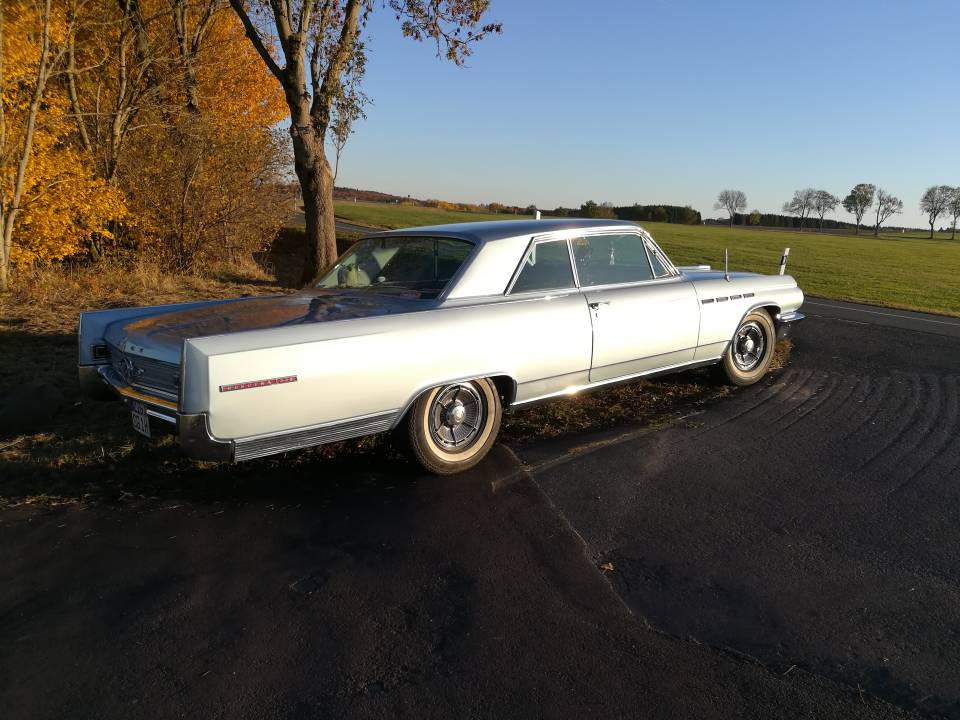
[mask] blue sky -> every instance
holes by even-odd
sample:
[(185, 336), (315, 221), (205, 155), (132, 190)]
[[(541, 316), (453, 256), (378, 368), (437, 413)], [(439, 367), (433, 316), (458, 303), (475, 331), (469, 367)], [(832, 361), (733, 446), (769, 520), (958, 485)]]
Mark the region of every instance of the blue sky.
[(563, 0), (493, 0), (490, 17), (504, 23), (504, 33), (480, 44), (464, 69), (435, 57), (434, 46), (404, 39), (390, 12), (377, 7), (367, 31), (370, 53), (365, 89), (374, 102), (344, 152), (337, 184), (456, 201), (578, 206), (585, 201), (689, 204), (710, 217), (717, 192), (727, 186), (746, 191), (750, 209), (776, 212), (795, 189), (810, 186), (826, 189), (841, 197), (857, 182), (871, 182), (899, 196), (906, 204), (903, 217), (890, 223), (925, 224), (917, 205), (924, 187), (933, 184), (960, 185), (960, 95), (958, 89), (960, 3), (936, 0), (801, 2), (740, 0), (724, 3), (677, 0), (570, 2)]

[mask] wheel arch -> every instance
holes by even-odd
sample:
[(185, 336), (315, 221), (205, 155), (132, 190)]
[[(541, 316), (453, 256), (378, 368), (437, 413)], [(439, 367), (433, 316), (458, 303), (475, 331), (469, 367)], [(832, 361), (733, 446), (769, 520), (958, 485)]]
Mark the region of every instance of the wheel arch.
[(778, 318), (782, 308), (775, 302), (767, 300), (755, 303), (748, 308), (741, 316), (735, 325), (725, 347), (724, 353), (728, 352), (740, 328), (747, 316), (758, 310), (762, 310), (766, 311), (770, 318), (774, 331), (774, 340), (772, 344), (776, 346), (776, 338), (778, 331)]
[(778, 320), (781, 310), (780, 306), (775, 302), (769, 300), (756, 303), (748, 308), (742, 315), (738, 322), (734, 331), (734, 335), (749, 314), (758, 310), (764, 310), (768, 313), (776, 331), (778, 324)]
[(441, 386), (457, 383), (488, 379), (493, 383), (501, 400), (502, 407), (507, 407), (515, 402), (517, 391), (517, 382), (511, 374), (502, 371), (490, 373), (484, 373), (458, 377), (444, 380), (433, 381), (429, 384), (419, 388), (410, 396), (398, 414), (393, 424), (393, 428), (400, 426), (406, 419), (412, 406), (423, 394)]

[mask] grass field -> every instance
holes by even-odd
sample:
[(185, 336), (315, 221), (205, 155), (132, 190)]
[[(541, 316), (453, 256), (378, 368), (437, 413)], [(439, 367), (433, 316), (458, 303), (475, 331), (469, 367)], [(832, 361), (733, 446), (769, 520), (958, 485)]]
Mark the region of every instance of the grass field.
[(791, 252), (788, 269), (807, 294), (960, 316), (960, 241), (917, 239), (909, 237), (875, 238), (871, 236), (842, 236), (755, 230), (741, 230), (718, 227), (670, 225), (650, 223), (645, 225), (677, 264), (704, 262), (722, 267), (724, 247), (729, 248), (731, 268), (771, 273), (775, 271), (783, 248), (789, 245)]
[[(919, 237), (919, 233), (851, 236), (705, 226), (689, 226), (659, 223), (643, 223), (675, 262), (680, 265), (705, 263), (722, 268), (724, 247), (730, 250), (730, 269), (775, 273), (783, 247), (792, 247), (788, 269), (807, 294), (880, 305), (960, 316), (960, 241), (950, 241), (946, 235), (930, 240)], [(512, 219), (516, 216), (448, 212), (438, 209), (359, 203), (344, 203), (337, 206), (337, 216), (361, 224), (395, 228), (417, 225), (497, 219)]]

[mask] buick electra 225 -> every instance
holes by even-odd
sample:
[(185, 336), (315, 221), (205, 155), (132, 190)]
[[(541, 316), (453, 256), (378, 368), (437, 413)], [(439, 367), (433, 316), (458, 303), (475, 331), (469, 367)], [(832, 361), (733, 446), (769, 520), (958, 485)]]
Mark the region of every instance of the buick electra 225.
[(757, 382), (767, 373), (776, 340), (803, 316), (798, 312), (804, 296), (791, 276), (715, 271), (706, 266), (676, 267), (648, 233), (637, 225), (617, 221), (569, 220), (487, 222), (424, 227), (375, 234), (358, 241), (314, 286), (294, 294), (82, 313), (79, 332), (80, 381), (91, 395), (110, 393), (128, 403), (134, 429), (148, 436), (164, 425), (178, 434), (183, 451), (196, 458), (239, 461), (393, 429), (403, 434), (417, 460), (432, 472), (446, 474), (470, 468), (487, 453), (497, 436), (503, 409), (655, 374), (716, 363), (729, 381), (740, 386)]

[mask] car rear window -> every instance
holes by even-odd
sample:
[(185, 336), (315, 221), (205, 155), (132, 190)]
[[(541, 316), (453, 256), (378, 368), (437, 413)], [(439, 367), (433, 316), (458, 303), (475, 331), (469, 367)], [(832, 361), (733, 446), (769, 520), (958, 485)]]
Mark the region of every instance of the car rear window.
[(435, 298), (441, 293), (469, 255), (474, 245), (460, 239), (429, 237), (388, 237), (363, 239), (338, 260), (316, 286), (324, 288), (413, 293), (420, 297)]

